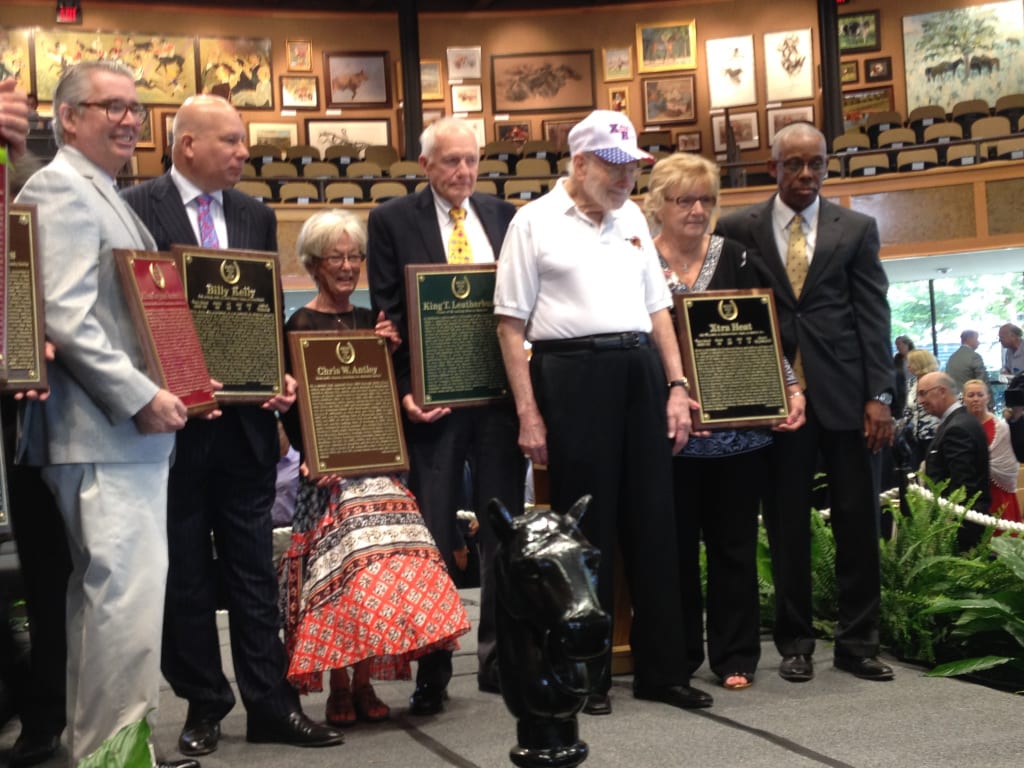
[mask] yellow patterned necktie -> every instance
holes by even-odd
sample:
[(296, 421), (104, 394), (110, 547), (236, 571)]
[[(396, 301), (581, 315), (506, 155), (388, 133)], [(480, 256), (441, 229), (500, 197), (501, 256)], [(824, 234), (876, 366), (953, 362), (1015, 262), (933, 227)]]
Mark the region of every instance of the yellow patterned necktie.
[[(798, 214), (793, 217), (788, 228), (789, 234), (789, 240), (786, 263), (786, 271), (792, 286), (795, 295), (799, 299), (808, 272), (807, 253), (807, 242), (802, 226), (802, 217)], [(793, 363), (793, 368), (798, 380), (801, 390), (806, 389), (806, 381), (800, 352), (798, 348)]]
[(460, 207), (453, 207), (449, 212), (455, 224), (448, 243), (448, 263), (459, 264), (473, 263), (472, 252), (464, 226), (464, 222), (467, 213), (465, 209)]

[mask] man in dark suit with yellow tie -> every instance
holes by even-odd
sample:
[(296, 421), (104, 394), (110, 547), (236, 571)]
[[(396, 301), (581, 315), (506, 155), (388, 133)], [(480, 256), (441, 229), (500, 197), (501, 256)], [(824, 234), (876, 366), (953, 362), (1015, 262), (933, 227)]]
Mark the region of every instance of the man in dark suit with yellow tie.
[(815, 635), (812, 623), (810, 551), (810, 521), (813, 480), (820, 456), (827, 470), (832, 525), (837, 547), (836, 575), (839, 605), (834, 666), (868, 680), (891, 680), (893, 670), (878, 660), (880, 588), (877, 505), (872, 478), (873, 455), (892, 440), (893, 369), (889, 352), (890, 312), (886, 296), (888, 282), (879, 259), (879, 232), (874, 219), (822, 199), (818, 192), (827, 174), (825, 138), (812, 124), (800, 123), (788, 126), (776, 134), (769, 168), (778, 185), (778, 193), (766, 202), (723, 217), (716, 232), (748, 245), (752, 260), (774, 291), (784, 355), (794, 363), (807, 397), (805, 428), (791, 433), (776, 433), (771, 455), (774, 482), (767, 490), (764, 512), (771, 549), (776, 595), (775, 643), (782, 656), (780, 676), (795, 683), (812, 679)]

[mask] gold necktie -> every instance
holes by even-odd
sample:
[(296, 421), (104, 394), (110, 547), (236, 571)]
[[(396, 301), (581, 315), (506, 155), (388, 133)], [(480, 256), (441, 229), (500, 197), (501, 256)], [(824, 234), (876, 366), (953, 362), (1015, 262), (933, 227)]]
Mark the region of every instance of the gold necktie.
[[(789, 241), (786, 262), (786, 271), (795, 295), (799, 298), (808, 272), (807, 255), (807, 240), (802, 228), (802, 217), (798, 214), (793, 217), (788, 228), (789, 234)], [(806, 388), (806, 383), (800, 351), (798, 348), (793, 363), (793, 368), (802, 390)]]
[(455, 264), (464, 264), (473, 262), (471, 247), (463, 223), (466, 217), (466, 210), (460, 207), (453, 207), (449, 212), (455, 224), (448, 243), (448, 262)]

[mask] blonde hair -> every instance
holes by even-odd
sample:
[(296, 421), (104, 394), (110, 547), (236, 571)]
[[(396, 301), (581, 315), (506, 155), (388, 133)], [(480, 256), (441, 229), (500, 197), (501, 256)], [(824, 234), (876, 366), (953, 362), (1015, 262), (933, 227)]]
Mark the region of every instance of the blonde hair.
[(913, 349), (907, 353), (907, 364), (908, 370), (918, 378), (928, 373), (934, 372), (939, 370), (938, 362), (932, 353), (926, 350), (920, 349)]
[(336, 242), (342, 234), (346, 234), (356, 246), (360, 254), (366, 256), (367, 235), (365, 226), (358, 216), (348, 211), (337, 209), (329, 209), (315, 214), (308, 219), (299, 232), (296, 247), (300, 261), (307, 271), (312, 275), (315, 269), (315, 260), (321, 257), (324, 251)]
[(648, 184), (648, 192), (644, 199), (643, 209), (652, 228), (660, 223), (658, 215), (666, 200), (668, 189), (677, 189), (684, 194), (702, 182), (707, 184), (710, 196), (718, 198), (720, 189), (720, 170), (716, 164), (696, 154), (679, 152), (672, 154), (659, 160), (653, 167)]

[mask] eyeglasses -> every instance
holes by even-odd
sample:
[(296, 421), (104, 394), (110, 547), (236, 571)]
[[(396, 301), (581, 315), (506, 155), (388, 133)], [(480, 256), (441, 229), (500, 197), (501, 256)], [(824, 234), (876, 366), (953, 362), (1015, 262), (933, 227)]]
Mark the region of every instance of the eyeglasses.
[(325, 262), (332, 266), (340, 266), (344, 265), (353, 266), (359, 266), (365, 257), (361, 254), (344, 254), (340, 255), (335, 255), (316, 257), (317, 261)]
[(681, 196), (667, 199), (672, 202), (680, 208), (684, 210), (690, 210), (699, 202), (702, 208), (706, 210), (715, 207), (717, 203), (717, 197), (705, 195), (703, 196)]
[(826, 165), (826, 160), (821, 157), (816, 157), (806, 161), (799, 158), (790, 158), (780, 163), (784, 170), (789, 173), (798, 173), (806, 166), (812, 173), (817, 173), (825, 169)]
[(937, 385), (931, 388), (923, 389), (918, 389), (917, 394), (917, 398), (920, 399), (927, 395), (927, 394), (931, 392), (939, 389), (943, 389), (942, 385)]
[(145, 122), (149, 114), (148, 108), (138, 103), (130, 103), (120, 100), (106, 100), (97, 102), (79, 102), (78, 107), (91, 107), (105, 110), (106, 115), (108, 120), (113, 123), (120, 123), (129, 111), (140, 122)]

